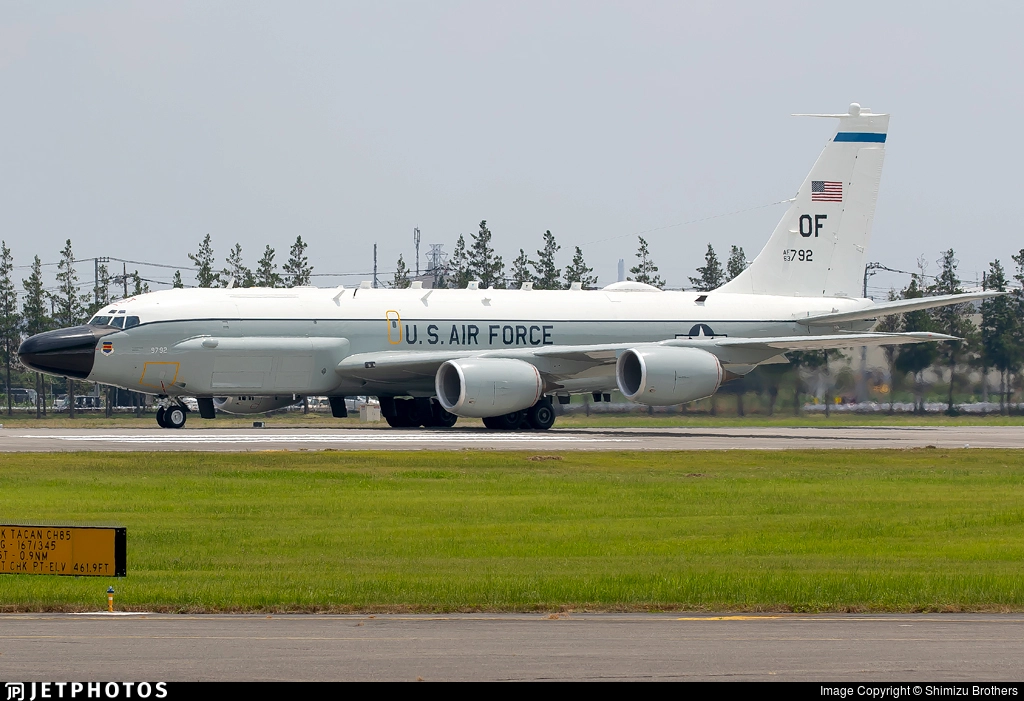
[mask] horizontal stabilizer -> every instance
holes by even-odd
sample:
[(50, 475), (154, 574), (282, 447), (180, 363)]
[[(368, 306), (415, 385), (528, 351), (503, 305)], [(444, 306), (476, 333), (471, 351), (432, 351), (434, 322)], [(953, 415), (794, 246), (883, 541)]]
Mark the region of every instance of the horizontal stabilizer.
[(977, 292), (889, 301), (875, 304), (865, 308), (852, 311), (824, 314), (797, 319), (798, 323), (809, 326), (825, 325), (862, 320), (869, 320), (884, 316), (968, 302), (1000, 295), (1007, 293), (994, 291)]

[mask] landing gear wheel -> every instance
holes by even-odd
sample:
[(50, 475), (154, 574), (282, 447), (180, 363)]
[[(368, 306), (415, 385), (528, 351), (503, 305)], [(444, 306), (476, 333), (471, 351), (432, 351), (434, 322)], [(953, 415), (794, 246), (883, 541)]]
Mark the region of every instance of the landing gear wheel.
[(482, 420), (486, 427), (493, 430), (517, 430), (523, 422), (524, 414), (521, 410), (507, 414), (493, 417), (487, 417)]
[(552, 427), (555, 421), (555, 414), (550, 399), (544, 398), (528, 410), (526, 416), (528, 423), (533, 429), (540, 430), (546, 430)]
[(185, 409), (179, 406), (171, 406), (164, 411), (164, 424), (166, 428), (179, 429), (185, 425), (187, 416)]
[(432, 425), (436, 427), (450, 428), (455, 425), (458, 419), (457, 415), (451, 413), (444, 409), (440, 402), (434, 401), (432, 404)]
[(165, 422), (165, 407), (161, 406), (162, 407), (158, 407), (156, 414), (156, 421), (158, 425), (162, 428), (168, 428)]
[(420, 422), (417, 417), (412, 416), (415, 412), (415, 407), (414, 400), (402, 399), (394, 399), (395, 412), (395, 416), (386, 416), (385, 418), (389, 426), (397, 428), (410, 428), (419, 426)]

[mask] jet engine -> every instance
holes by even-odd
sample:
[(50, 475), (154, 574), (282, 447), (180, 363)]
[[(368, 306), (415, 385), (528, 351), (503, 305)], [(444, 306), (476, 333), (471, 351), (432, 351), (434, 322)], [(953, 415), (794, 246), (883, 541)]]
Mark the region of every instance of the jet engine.
[(252, 414), (263, 413), (293, 405), (303, 398), (296, 398), (293, 394), (282, 395), (264, 396), (252, 395), (225, 397), (214, 397), (213, 401), (216, 409), (230, 414)]
[(712, 354), (696, 348), (681, 348), (658, 346), (642, 346), (624, 351), (616, 361), (616, 379), (618, 387), (624, 396), (631, 401), (648, 405), (668, 406), (705, 398), (715, 393), (723, 381), (724, 371), (718, 359)]
[(503, 415), (529, 408), (536, 404), (543, 394), (543, 382), (539, 372), (532, 364), (516, 359), (484, 358), (467, 358), (447, 361), (440, 366), (435, 377), (435, 389), (440, 403), (445, 410), (460, 417), (484, 418)]

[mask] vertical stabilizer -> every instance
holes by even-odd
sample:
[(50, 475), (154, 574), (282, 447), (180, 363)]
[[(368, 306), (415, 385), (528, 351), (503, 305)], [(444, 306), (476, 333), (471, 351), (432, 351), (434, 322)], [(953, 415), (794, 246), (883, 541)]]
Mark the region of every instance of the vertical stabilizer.
[(833, 117), (839, 119), (838, 129), (826, 145), (767, 244), (747, 269), (718, 290), (724, 292), (774, 295), (860, 297), (866, 250), (868, 245), (880, 180), (889, 115), (871, 113), (854, 102), (846, 114), (797, 116)]

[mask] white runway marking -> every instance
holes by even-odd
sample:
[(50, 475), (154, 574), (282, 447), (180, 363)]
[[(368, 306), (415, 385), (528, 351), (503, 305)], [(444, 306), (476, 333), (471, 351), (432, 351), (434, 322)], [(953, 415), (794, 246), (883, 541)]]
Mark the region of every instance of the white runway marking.
[(75, 442), (156, 443), (379, 443), (387, 444), (402, 443), (607, 443), (632, 443), (638, 440), (630, 438), (596, 438), (573, 436), (559, 436), (540, 434), (482, 434), (478, 435), (462, 434), (389, 434), (385, 435), (369, 434), (356, 435), (278, 434), (240, 434), (178, 435), (162, 433), (149, 435), (99, 434), (78, 435), (68, 434), (49, 434), (45, 435), (25, 434), (17, 437), (27, 439), (48, 439)]

